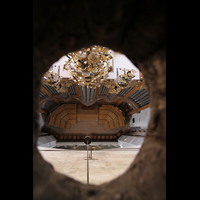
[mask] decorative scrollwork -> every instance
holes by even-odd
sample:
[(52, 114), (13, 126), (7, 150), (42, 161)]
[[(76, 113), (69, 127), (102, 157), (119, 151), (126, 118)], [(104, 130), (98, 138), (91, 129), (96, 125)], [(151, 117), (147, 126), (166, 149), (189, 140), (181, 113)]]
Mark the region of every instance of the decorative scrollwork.
[(113, 70), (111, 63), (111, 59), (113, 58), (112, 51), (108, 48), (96, 45), (95, 45), (88, 48), (84, 48), (79, 51), (67, 54), (68, 59), (65, 63), (63, 69), (67, 70), (71, 73), (72, 79), (80, 85), (85, 86), (89, 86), (94, 87), (98, 86), (108, 77), (108, 73)]
[(124, 73), (118, 76), (116, 80), (119, 86), (123, 87), (123, 88), (128, 86), (135, 76), (136, 71), (133, 69), (132, 70), (128, 69), (124, 70), (126, 69), (121, 69), (120, 67), (120, 70), (124, 71)]
[(60, 80), (54, 87), (57, 91), (57, 92), (61, 93), (59, 92), (64, 92), (68, 91), (68, 87), (69, 87), (75, 83), (73, 80), (69, 79), (62, 79), (64, 78), (60, 79)]
[(57, 73), (53, 72), (53, 71), (50, 67), (49, 71), (46, 72), (43, 77), (41, 81), (43, 85), (44, 84), (49, 85), (53, 87), (53, 86), (59, 82), (59, 78)]
[(139, 91), (140, 90), (147, 87), (146, 86), (145, 82), (142, 77), (140, 80), (134, 80), (135, 75), (136, 71), (133, 69), (127, 69), (117, 68), (123, 72), (115, 79), (107, 79), (109, 72), (113, 71), (112, 61), (113, 57), (113, 52), (111, 49), (97, 45), (94, 45), (88, 48), (84, 48), (79, 51), (69, 53), (66, 55), (66, 59), (64, 64), (63, 69), (69, 71), (71, 76), (70, 78), (64, 78), (60, 76), (60, 67), (59, 69), (52, 66), (44, 75), (42, 79), (42, 84), (46, 84), (51, 86), (55, 88), (58, 93), (63, 93), (68, 92), (69, 94), (68, 88), (75, 83), (79, 84), (77, 85), (92, 87), (95, 89), (97, 86), (104, 85), (109, 89), (108, 94), (117, 94), (123, 89), (130, 87), (138, 86)]
[(114, 94), (118, 94), (121, 90), (122, 89), (117, 83), (115, 80), (111, 80), (107, 79), (103, 81), (102, 85), (105, 85), (108, 89), (109, 87), (109, 93)]

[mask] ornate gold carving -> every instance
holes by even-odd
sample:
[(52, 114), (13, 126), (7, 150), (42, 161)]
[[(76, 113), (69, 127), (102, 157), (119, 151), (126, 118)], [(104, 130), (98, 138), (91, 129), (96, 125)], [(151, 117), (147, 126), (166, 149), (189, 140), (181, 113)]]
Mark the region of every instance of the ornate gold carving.
[[(145, 89), (147, 88), (144, 80), (136, 81), (131, 81), (124, 87), (119, 86), (115, 80), (111, 80), (107, 79), (101, 84), (104, 85), (108, 88), (109, 88), (109, 92), (107, 93), (116, 94), (117, 94), (123, 89), (130, 87), (138, 86), (138, 90), (140, 90), (144, 88)], [(142, 84), (143, 83), (145, 84)]]
[(46, 72), (43, 77), (41, 81), (43, 85), (44, 84), (49, 85), (53, 87), (57, 82), (58, 84), (59, 79), (58, 74), (54, 72), (53, 71), (50, 67), (49, 71)]
[(118, 79), (116, 79), (119, 86), (123, 87), (123, 88), (128, 86), (135, 76), (136, 71), (133, 69), (131, 70), (127, 69), (125, 70), (120, 68), (120, 70), (124, 71), (124, 74), (118, 75), (120, 76), (116, 78)]
[(87, 86), (95, 88), (103, 84), (109, 89), (108, 93), (114, 94), (118, 94), (122, 89), (129, 87), (138, 86), (139, 91), (140, 90), (147, 87), (142, 77), (140, 81), (132, 80), (135, 76), (136, 71), (133, 69), (124, 69), (118, 68), (124, 72), (118, 76), (116, 80), (106, 79), (109, 72), (113, 71), (112, 60), (113, 59), (112, 50), (106, 47), (104, 47), (97, 45), (95, 45), (88, 48), (84, 48), (79, 51), (69, 53), (67, 56), (68, 60), (64, 64), (63, 69), (68, 70), (71, 75), (71, 79), (63, 78), (57, 75), (60, 72), (56, 73), (54, 72), (52, 67), (45, 73), (42, 79), (42, 84), (46, 84), (51, 86), (55, 88), (58, 93), (63, 92), (68, 92), (69, 95), (68, 87), (77, 82), (78, 85)]
[(128, 87), (130, 87), (137, 86), (138, 88), (138, 90), (144, 89), (148, 88), (146, 86), (146, 84), (144, 80), (140, 80), (138, 81), (133, 81), (129, 83)]
[(61, 93), (59, 92), (66, 92), (67, 91), (68, 93), (68, 87), (69, 87), (75, 83), (73, 80), (69, 79), (60, 79), (60, 80), (54, 87), (57, 91), (57, 92)]
[(113, 70), (112, 66), (110, 63), (112, 58), (113, 58), (111, 50), (105, 47), (95, 45), (88, 48), (84, 48), (79, 51), (74, 52), (67, 54), (68, 59), (65, 63), (63, 69), (68, 70), (69, 70), (70, 73), (74, 81), (78, 83), (79, 85), (86, 86), (95, 87), (100, 85), (107, 77), (109, 72)]
[(117, 83), (115, 80), (111, 80), (107, 79), (103, 81), (102, 85), (105, 85), (108, 89), (109, 87), (109, 92), (108, 93), (114, 94), (118, 94), (121, 90), (122, 89)]

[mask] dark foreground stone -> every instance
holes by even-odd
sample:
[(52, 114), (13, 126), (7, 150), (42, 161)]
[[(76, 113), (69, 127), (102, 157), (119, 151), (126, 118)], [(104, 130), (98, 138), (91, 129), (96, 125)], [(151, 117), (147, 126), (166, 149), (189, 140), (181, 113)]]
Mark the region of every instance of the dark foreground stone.
[[(129, 1), (125, 0), (93, 1), (95, 0), (69, 1), (34, 0), (33, 17), (33, 121), (33, 199), (38, 200), (54, 199), (58, 200), (63, 199), (68, 199), (76, 200), (80, 199), (103, 200), (109, 199), (118, 200), (124, 199), (135, 200), (152, 200), (150, 199), (161, 200), (166, 199), (166, 61), (165, 42), (166, 32), (165, 28), (166, 24), (166, 8), (165, 1), (155, 0), (150, 1), (134, 0)], [(47, 71), (50, 66), (62, 56), (68, 53), (94, 44), (105, 46), (125, 54), (143, 73), (151, 100), (151, 117), (144, 143), (138, 155), (130, 167), (123, 175), (108, 183), (97, 186), (87, 186), (64, 175), (57, 173), (50, 164), (43, 160), (36, 147), (36, 143), (39, 132), (38, 119), (39, 119), (38, 98), (41, 84), (40, 81), (43, 73)]]

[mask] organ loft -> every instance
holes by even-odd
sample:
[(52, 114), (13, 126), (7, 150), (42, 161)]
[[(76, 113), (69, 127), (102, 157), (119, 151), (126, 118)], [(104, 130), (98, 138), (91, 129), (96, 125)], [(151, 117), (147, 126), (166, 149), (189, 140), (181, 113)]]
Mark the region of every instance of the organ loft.
[(150, 107), (150, 98), (142, 74), (135, 65), (130, 62), (126, 56), (112, 50), (108, 48), (97, 45), (75, 51), (63, 56), (60, 60), (54, 63), (42, 78), (42, 82), (39, 99), (40, 112), (43, 120), (42, 132), (46, 132), (48, 135), (52, 135), (59, 141), (82, 141), (86, 135), (90, 135), (93, 141), (116, 141), (123, 134), (130, 132), (130, 121), (132, 115)]

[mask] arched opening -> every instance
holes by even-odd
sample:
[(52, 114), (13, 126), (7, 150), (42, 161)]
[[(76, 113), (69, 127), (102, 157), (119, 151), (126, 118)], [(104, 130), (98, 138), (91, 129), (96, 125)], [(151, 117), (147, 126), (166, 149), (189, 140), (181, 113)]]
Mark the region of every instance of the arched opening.
[[(144, 140), (150, 117), (150, 99), (144, 79), (142, 74), (136, 66), (123, 54), (114, 51), (106, 47), (102, 47), (98, 45), (94, 45), (71, 53), (61, 57), (58, 61), (54, 62), (47, 72), (43, 76), (39, 99), (40, 111), (40, 122), (41, 132), (37, 142), (37, 146), (44, 159), (51, 163), (57, 171), (82, 182), (86, 184), (86, 146), (83, 142), (84, 138), (88, 135), (92, 138), (92, 143), (89, 148), (91, 156), (93, 151), (93, 158), (90, 159), (90, 184), (98, 185), (108, 182), (122, 174), (128, 169), (138, 153)], [(92, 54), (95, 54), (95, 60), (90, 59)], [(90, 81), (85, 82), (89, 75)], [(103, 75), (106, 69), (108, 66), (107, 73)], [(102, 72), (98, 69), (102, 67)], [(98, 76), (99, 80), (94, 78)], [(104, 75), (105, 77), (101, 80)]]
[[(57, 199), (111, 199), (165, 199), (166, 192), (165, 188), (166, 174), (166, 154), (165, 107), (165, 79), (166, 67), (165, 44), (165, 27), (166, 21), (165, 14), (165, 1), (154, 1), (150, 3), (147, 1), (132, 1), (133, 5), (128, 1), (101, 1), (97, 2), (73, 1), (67, 3), (59, 1), (36, 1), (34, 3), (34, 33), (33, 64), (34, 68), (33, 73), (33, 166), (33, 195), (34, 199), (50, 199), (53, 197)], [(104, 46), (108, 46), (114, 50), (124, 53), (143, 73), (151, 100), (151, 117), (145, 140), (141, 149), (135, 160), (123, 175), (108, 183), (97, 186), (85, 185), (55, 171), (50, 164), (43, 159), (36, 148), (36, 144), (39, 133), (39, 111), (38, 98), (41, 85), (40, 82), (42, 76), (52, 63), (67, 52), (71, 52), (77, 50), (83, 46), (89, 46), (95, 44), (100, 44)]]

